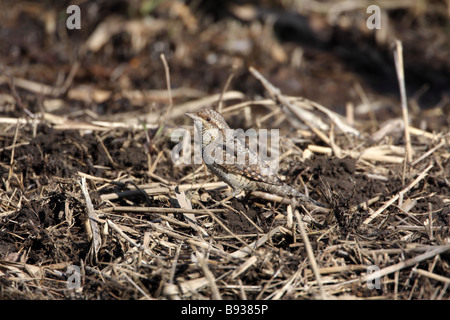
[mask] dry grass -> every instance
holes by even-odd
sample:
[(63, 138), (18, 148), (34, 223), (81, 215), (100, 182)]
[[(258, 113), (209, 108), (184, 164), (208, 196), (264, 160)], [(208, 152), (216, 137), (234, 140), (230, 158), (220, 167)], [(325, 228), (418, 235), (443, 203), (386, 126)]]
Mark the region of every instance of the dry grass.
[[(429, 175), (448, 177), (442, 166), (449, 158), (449, 133), (430, 134), (414, 128), (412, 141), (426, 141), (430, 148), (425, 152), (416, 151), (412, 164), (408, 160), (404, 187), (400, 190), (354, 207), (344, 205), (330, 187), (322, 192), (332, 206), (330, 212), (310, 212), (302, 206), (296, 209), (277, 204), (285, 199), (258, 193), (239, 209), (233, 207), (236, 202), (218, 202), (208, 195), (209, 190), (227, 190), (223, 182), (210, 182), (213, 178), (202, 170), (197, 172), (197, 176), (184, 179), (198, 182), (181, 184), (154, 174), (155, 182), (138, 186), (139, 180), (120, 172), (116, 179), (106, 179), (82, 173), (72, 179), (63, 179), (62, 183), (70, 186), (71, 191), (65, 197), (58, 223), (46, 229), (45, 233), (51, 238), (63, 234), (68, 236), (67, 241), (91, 243), (83, 270), (82, 289), (73, 291), (64, 288), (65, 270), (71, 264), (79, 265), (79, 261), (32, 264), (11, 259), (17, 255), (24, 257), (30, 254), (24, 243), (17, 253), (10, 253), (1, 260), (2, 274), (8, 286), (3, 289), (4, 295), (11, 297), (32, 292), (36, 286), (54, 298), (86, 294), (94, 283), (106, 283), (120, 291), (124, 298), (177, 299), (279, 299), (371, 297), (409, 299), (448, 299), (448, 254), (450, 250), (448, 216), (449, 195), (429, 190), (423, 181)], [(330, 111), (319, 113), (311, 103), (310, 108), (316, 115), (308, 125), (330, 149), (331, 157), (354, 157), (357, 169), (372, 177), (374, 183), (388, 179), (386, 168), (402, 170), (405, 148), (385, 144), (386, 139), (374, 146), (368, 141), (370, 137), (356, 121), (357, 136), (332, 127), (346, 128), (345, 119)], [(31, 125), (17, 118), (13, 143), (5, 152), (11, 152), (10, 175), (4, 184), (11, 187), (3, 193), (1, 220), (10, 236), (23, 240), (23, 234), (10, 224), (21, 224), (17, 220), (26, 200), (14, 181), (20, 179), (14, 169), (14, 149), (27, 146), (25, 135), (18, 139), (17, 128)], [(228, 221), (217, 214), (226, 212), (230, 215), (243, 216), (253, 225), (254, 233), (244, 233), (231, 230)], [(430, 206), (428, 211), (417, 212), (414, 205), (419, 201), (439, 197), (443, 207)], [(291, 98), (288, 107), (297, 115), (302, 113), (304, 100)], [(259, 216), (256, 220), (246, 216), (246, 206), (258, 207)], [(148, 202), (161, 205), (129, 206), (144, 194)], [(229, 109), (238, 114), (258, 101), (237, 108), (231, 105), (222, 111), (227, 115)], [(273, 108), (287, 100), (279, 91), (272, 101)], [(80, 126), (57, 122), (58, 130), (72, 130)], [(94, 193), (100, 195), (94, 207), (89, 196)], [(284, 115), (282, 111), (272, 115), (272, 122)], [(376, 266), (380, 273), (367, 273), (371, 266)], [(302, 155), (296, 149), (287, 149), (286, 153)], [(83, 220), (85, 229), (73, 229)], [(369, 289), (368, 284), (379, 284), (378, 289)], [(369, 151), (376, 147), (378, 158)], [(97, 130), (95, 124), (89, 124), (89, 130)], [(374, 274), (379, 276), (379, 283), (371, 278)], [(329, 130), (321, 130), (316, 127), (326, 125)], [(115, 258), (106, 263), (105, 256)], [(261, 223), (265, 218), (272, 223)], [(76, 232), (78, 240), (71, 238)], [(368, 159), (361, 156), (370, 153)]]
[[(81, 65), (76, 63), (63, 82), (54, 86), (2, 72), (0, 83), (11, 91), (0, 100), (4, 106), (11, 102), (22, 110), (22, 116), (0, 117), (2, 188), (0, 192), (0, 293), (1, 299), (242, 299), (246, 300), (321, 299), (449, 299), (450, 269), (450, 135), (447, 128), (431, 131), (414, 126), (426, 112), (408, 108), (404, 94), (396, 112), (403, 118), (392, 118), (383, 123), (361, 118), (349, 102), (344, 116), (319, 103), (302, 97), (289, 96), (269, 80), (264, 71), (252, 66), (245, 71), (263, 90), (267, 98), (249, 99), (246, 92), (229, 89), (236, 76), (232, 71), (218, 94), (211, 94), (187, 88), (171, 89), (171, 61), (160, 55), (162, 82), (169, 90), (138, 90), (125, 86), (120, 91), (71, 84)], [(176, 164), (171, 160), (172, 134), (179, 127), (192, 131), (192, 126), (182, 114), (215, 105), (219, 106), (232, 127), (281, 128), (280, 175), (289, 183), (330, 206), (330, 210), (315, 210), (276, 196), (256, 192), (248, 199), (228, 199), (228, 186), (214, 177), (202, 166)], [(163, 102), (164, 108), (152, 108), (148, 114), (127, 111), (104, 119), (88, 108), (81, 121), (75, 116), (51, 112), (49, 108), (81, 101), (98, 105), (119, 96), (134, 105)], [(20, 97), (22, 91), (43, 98), (46, 108), (34, 112)], [(70, 266), (79, 267), (81, 286), (70, 289)], [(366, 107), (373, 107), (377, 101), (370, 101), (360, 85), (355, 89)], [(397, 70), (400, 89), (405, 84), (400, 62)], [(327, 18), (336, 19), (342, 12), (334, 6)], [(95, 44), (87, 39), (83, 50)], [(130, 23), (122, 21), (123, 27), (132, 30)]]

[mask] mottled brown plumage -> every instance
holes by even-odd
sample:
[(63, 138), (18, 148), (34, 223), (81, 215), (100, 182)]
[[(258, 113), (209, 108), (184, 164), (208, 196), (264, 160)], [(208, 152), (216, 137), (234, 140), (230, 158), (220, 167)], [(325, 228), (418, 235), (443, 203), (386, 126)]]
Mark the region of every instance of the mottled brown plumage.
[(248, 192), (260, 190), (285, 197), (294, 197), (307, 202), (313, 203), (314, 205), (323, 207), (323, 205), (311, 199), (282, 181), (265, 161), (264, 161), (253, 151), (249, 148), (245, 142), (231, 133), (232, 131), (221, 114), (213, 110), (206, 109), (199, 112), (186, 114), (194, 120), (195, 127), (201, 133), (202, 143), (202, 153), (204, 162), (210, 171), (231, 186), (234, 195), (238, 194), (242, 191)]

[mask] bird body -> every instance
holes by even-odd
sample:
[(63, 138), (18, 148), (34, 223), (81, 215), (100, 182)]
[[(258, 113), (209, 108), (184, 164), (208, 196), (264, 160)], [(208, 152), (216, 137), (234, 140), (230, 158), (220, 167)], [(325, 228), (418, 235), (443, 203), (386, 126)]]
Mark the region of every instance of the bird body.
[(323, 205), (311, 199), (299, 191), (283, 182), (272, 169), (267, 162), (263, 161), (255, 151), (251, 150), (245, 142), (236, 135), (219, 112), (212, 110), (206, 109), (199, 112), (186, 114), (194, 120), (194, 124), (201, 136), (203, 161), (211, 172), (229, 185), (233, 190), (233, 195), (237, 195), (242, 191), (248, 192), (257, 191), (263, 191), (285, 197), (294, 197), (300, 200), (312, 203), (317, 206), (325, 207)]

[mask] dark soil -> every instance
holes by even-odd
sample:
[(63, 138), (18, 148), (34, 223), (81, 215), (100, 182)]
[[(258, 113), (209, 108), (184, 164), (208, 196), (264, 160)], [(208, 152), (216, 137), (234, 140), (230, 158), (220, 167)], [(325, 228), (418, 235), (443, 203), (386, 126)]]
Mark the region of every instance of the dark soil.
[[(122, 0), (82, 2), (82, 30), (65, 29), (65, 4), (5, 1), (0, 28), (0, 214), (0, 299), (170, 299), (176, 296), (186, 299), (215, 299), (210, 283), (195, 288), (189, 293), (181, 289), (185, 283), (205, 276), (205, 271), (193, 257), (204, 255), (223, 299), (317, 299), (319, 291), (296, 220), (289, 224), (286, 204), (254, 197), (230, 199), (215, 216), (221, 223), (206, 214), (195, 214), (196, 222), (181, 213), (115, 212), (114, 207), (181, 208), (174, 190), (145, 193), (157, 186), (161, 188), (218, 181), (202, 168), (192, 176), (198, 165), (175, 165), (171, 158), (171, 133), (175, 128), (193, 126), (187, 117), (170, 115), (159, 123), (170, 103), (166, 93), (151, 92), (141, 99), (131, 97), (131, 91), (166, 90), (165, 70), (160, 55), (164, 54), (169, 64), (174, 110), (184, 103), (196, 99), (194, 92), (178, 95), (176, 89), (200, 90), (203, 96), (221, 93), (232, 71), (234, 76), (227, 91), (241, 91), (246, 98), (224, 101), (225, 108), (240, 102), (271, 98), (261, 83), (248, 72), (249, 65), (254, 67), (287, 96), (305, 97), (345, 116), (348, 104), (355, 106), (355, 126), (364, 134), (359, 138), (350, 137), (335, 129), (336, 143), (344, 150), (359, 150), (378, 145), (405, 146), (403, 130), (392, 132), (377, 144), (369, 139), (387, 121), (402, 117), (390, 39), (377, 40), (375, 34), (360, 26), (366, 16), (357, 11), (345, 12), (335, 26), (328, 25), (326, 15), (315, 12), (296, 13), (285, 6), (266, 1), (251, 5), (257, 14), (248, 20), (240, 16), (234, 3), (226, 1), (214, 6), (202, 1), (165, 1), (149, 11)], [(306, 126), (295, 128), (287, 119), (277, 122), (278, 115), (260, 125), (265, 128), (278, 127), (282, 136), (292, 137), (295, 151), (281, 160), (279, 175), (301, 190), (306, 186), (310, 197), (330, 207), (330, 213), (315, 213), (299, 207), (300, 213), (315, 220), (304, 220), (328, 298), (449, 299), (450, 250), (384, 276), (382, 288), (371, 290), (356, 280), (365, 275), (367, 265), (378, 265), (381, 269), (418, 256), (430, 248), (449, 245), (450, 233), (450, 77), (448, 15), (438, 13), (449, 3), (434, 0), (427, 9), (399, 8), (386, 10), (392, 35), (402, 40), (411, 126), (435, 134), (435, 139), (412, 135), (414, 161), (444, 140), (444, 145), (418, 163), (384, 163), (346, 155), (342, 157), (317, 153), (303, 160), (300, 153), (311, 145), (330, 147), (316, 135), (298, 138)], [(122, 23), (137, 21), (143, 33), (143, 47), (136, 47), (137, 36), (124, 27), (97, 50), (81, 50), (98, 26), (114, 16)], [(202, 210), (223, 200), (230, 190), (201, 187), (185, 191), (194, 209)], [(94, 255), (85, 198), (80, 189), (80, 177), (86, 176), (90, 197), (99, 216), (101, 247)], [(268, 108), (253, 104), (250, 119), (241, 111), (226, 116), (232, 128), (257, 128), (260, 117), (277, 108), (277, 100)], [(402, 201), (414, 202), (408, 209), (396, 201), (368, 224), (364, 221), (416, 179), (432, 163), (427, 175), (405, 193)], [(82, 290), (69, 289), (66, 283), (68, 266), (83, 267)], [(280, 227), (265, 243), (244, 257), (233, 260), (230, 255)], [(107, 220), (119, 225), (122, 231), (155, 256), (138, 250), (110, 227)], [(23, 79), (61, 89), (67, 81), (67, 89), (47, 94), (22, 83)], [(95, 120), (125, 124), (114, 128), (79, 129), (78, 124), (95, 124)], [(254, 255), (258, 260), (237, 276), (230, 274)], [(94, 97), (94, 90), (106, 90), (112, 94), (104, 99)], [(364, 110), (359, 84), (372, 105)], [(108, 195), (137, 189), (143, 191), (106, 199)], [(444, 278), (438, 279), (411, 271), (413, 267)], [(74, 97), (75, 89), (89, 87), (80, 97)], [(67, 80), (75, 62), (80, 63), (71, 80)], [(188, 224), (193, 223), (207, 232), (207, 236)], [(142, 23), (146, 18), (152, 19), (151, 27)], [(290, 290), (282, 288), (291, 280)], [(274, 16), (274, 25), (266, 18)], [(339, 272), (337, 266), (349, 268)]]

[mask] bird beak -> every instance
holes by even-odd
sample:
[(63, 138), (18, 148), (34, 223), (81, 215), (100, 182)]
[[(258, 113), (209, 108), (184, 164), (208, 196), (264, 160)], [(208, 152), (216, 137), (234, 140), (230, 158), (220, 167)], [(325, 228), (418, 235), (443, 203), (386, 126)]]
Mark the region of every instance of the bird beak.
[(194, 120), (200, 120), (198, 116), (194, 113), (185, 113), (185, 115), (186, 115), (193, 119)]

